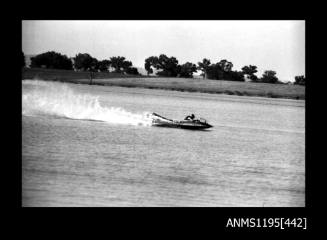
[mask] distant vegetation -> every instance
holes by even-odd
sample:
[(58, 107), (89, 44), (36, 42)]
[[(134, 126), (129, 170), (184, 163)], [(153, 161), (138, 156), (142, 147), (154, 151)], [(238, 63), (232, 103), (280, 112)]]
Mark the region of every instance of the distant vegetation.
[(266, 70), (268, 71), (265, 71), (260, 79), (261, 82), (270, 83), (276, 83), (278, 82), (278, 78), (276, 76), (276, 72), (271, 70)]
[(31, 67), (34, 68), (42, 67), (56, 69), (60, 69), (71, 70), (73, 69), (73, 65), (71, 60), (65, 55), (52, 51), (50, 52), (43, 53), (31, 58)]
[(22, 60), (22, 67), (25, 67), (26, 65), (26, 63), (25, 56), (23, 52), (21, 52)]
[(302, 74), (301, 76), (295, 76), (295, 83), (293, 84), (300, 85), (305, 85), (305, 78)]
[(255, 74), (257, 71), (257, 66), (254, 66), (250, 65), (248, 66), (244, 66), (242, 69), (243, 74), (244, 74), (248, 75), (249, 79), (255, 82), (259, 79), (258, 78)]
[(94, 71), (99, 67), (98, 65), (98, 61), (97, 59), (92, 57), (87, 53), (79, 53), (73, 58), (75, 71), (76, 70), (87, 71)]
[(119, 73), (121, 73), (138, 74), (138, 73), (137, 69), (132, 67), (132, 62), (130, 61), (125, 60), (125, 57), (117, 56), (119, 57), (111, 57), (109, 61), (109, 63), (112, 68), (114, 68), (114, 72)]
[(194, 64), (190, 62), (185, 62), (187, 63), (182, 64), (179, 70), (180, 70), (179, 72), (179, 76), (183, 78), (191, 78), (193, 77), (193, 73), (197, 71), (197, 66)]
[[(243, 82), (246, 81), (277, 84), (275, 83), (283, 83), (276, 77), (276, 71), (266, 69), (260, 78), (254, 74), (258, 73), (257, 66), (251, 65), (245, 66), (241, 68), (241, 71), (233, 70), (233, 63), (225, 59), (215, 63), (211, 63), (209, 59), (205, 58), (196, 64), (189, 62), (179, 64), (178, 60), (173, 56), (169, 57), (164, 54), (160, 54), (159, 56), (151, 56), (145, 59), (144, 67), (148, 75), (153, 74), (155, 68), (157, 76), (168, 77), (193, 78), (193, 74), (197, 72), (198, 70), (202, 72), (201, 76), (206, 79), (218, 80), (237, 81)], [(69, 58), (65, 55), (53, 51), (49, 51), (32, 57), (30, 67), (33, 68), (38, 68), (57, 69), (94, 72), (110, 72), (131, 75), (140, 75), (137, 68), (133, 67), (132, 62), (121, 56), (115, 56), (108, 58), (110, 59), (99, 60), (86, 53), (77, 53), (74, 58)], [(294, 84), (299, 85), (305, 85), (305, 76), (296, 76)], [(22, 51), (22, 67), (26, 66), (25, 56)]]
[(148, 73), (148, 75), (153, 72), (152, 67), (158, 70), (157, 75), (161, 76), (170, 77), (177, 77), (179, 74), (181, 70), (181, 66), (178, 64), (178, 60), (174, 57), (167, 57), (166, 55), (162, 54), (158, 57), (154, 56), (148, 57), (150, 58), (145, 59), (145, 68)]
[[(232, 62), (228, 61), (224, 59), (219, 62), (206, 66), (206, 70), (205, 74), (208, 79), (220, 80), (239, 81), (245, 81), (243, 72), (235, 71), (232, 70), (233, 66)], [(210, 64), (210, 60), (204, 59), (203, 60), (201, 64), (200, 67), (201, 69), (203, 65), (208, 63), (208, 60)]]
[[(178, 61), (175, 57), (168, 57), (162, 53), (159, 57), (155, 56), (148, 57), (145, 61), (144, 67), (148, 75), (152, 74), (154, 72), (153, 69), (160, 70), (156, 72), (156, 75), (164, 77), (173, 77), (192, 78), (194, 73), (199, 69), (202, 73), (203, 78), (208, 79), (216, 80), (239, 81), (245, 81), (246, 78), (252, 82), (273, 83), (283, 83), (277, 77), (275, 71), (271, 70), (266, 70), (260, 78), (254, 74), (258, 72), (257, 66), (252, 65), (244, 66), (241, 71), (233, 70), (233, 63), (225, 59), (222, 60), (216, 63), (212, 63), (209, 59), (205, 58), (200, 62), (196, 65), (192, 63), (188, 62), (179, 66)], [(296, 82), (296, 84), (302, 84), (304, 81), (299, 78)]]
[(86, 71), (80, 71), (64, 70), (41, 68), (22, 68), (22, 79), (37, 79), (75, 83), (84, 84), (92, 84), (98, 85), (143, 88), (181, 91), (186, 92), (197, 92), (217, 94), (223, 94), (243, 96), (257, 96), (273, 98), (305, 99), (305, 87), (299, 85), (275, 84), (248, 82), (216, 80), (188, 78), (164, 77), (155, 77), (136, 75), (132, 75), (110, 72), (93, 72), (92, 77), (93, 79), (91, 83), (90, 78), (90, 72)]
[[(111, 57), (109, 60), (105, 59), (100, 61), (87, 53), (78, 53), (74, 58), (69, 58), (65, 55), (53, 51), (49, 51), (35, 56), (31, 58), (31, 63), (30, 67), (33, 68), (61, 69), (66, 70), (84, 71), (95, 72), (109, 72), (109, 68), (114, 68), (113, 72), (116, 73), (136, 75), (139, 75), (137, 68), (132, 67), (132, 62), (125, 59), (125, 57), (117, 56), (119, 57)], [(25, 65), (25, 57), (23, 52), (23, 68)]]

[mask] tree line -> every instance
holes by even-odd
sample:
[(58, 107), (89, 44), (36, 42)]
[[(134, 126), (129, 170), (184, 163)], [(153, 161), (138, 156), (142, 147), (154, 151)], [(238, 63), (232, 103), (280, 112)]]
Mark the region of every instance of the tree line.
[[(74, 58), (69, 58), (65, 55), (53, 51), (49, 51), (35, 56), (31, 58), (30, 68), (38, 68), (43, 67), (53, 69), (75, 70), (78, 71), (103, 72), (109, 72), (109, 68), (114, 68), (113, 72), (120, 73), (125, 73), (130, 74), (137, 75), (139, 74), (137, 68), (133, 67), (132, 62), (125, 59), (125, 57), (118, 56), (116, 57), (110, 57), (110, 59), (99, 60), (93, 57), (87, 53), (80, 53), (76, 54)], [(26, 66), (26, 63), (24, 53), (22, 53), (23, 57), (23, 66)]]
[[(156, 68), (156, 76), (170, 77), (193, 78), (193, 74), (199, 70), (202, 72), (201, 74), (203, 78), (217, 80), (241, 81), (245, 81), (246, 78), (252, 82), (275, 83), (281, 83), (277, 77), (275, 71), (271, 70), (265, 70), (261, 77), (256, 76), (257, 71), (257, 66), (251, 65), (245, 66), (241, 68), (241, 71), (233, 70), (233, 63), (225, 59), (222, 60), (216, 63), (212, 63), (209, 59), (205, 58), (196, 64), (189, 62), (180, 65), (178, 61), (174, 56), (169, 57), (164, 54), (160, 54), (159, 56), (151, 56), (145, 59), (144, 67), (148, 75), (153, 74)], [(31, 63), (30, 67), (40, 67), (80, 71), (103, 72), (109, 72), (110, 68), (114, 69), (113, 72), (137, 75), (139, 74), (137, 68), (133, 67), (132, 62), (121, 56), (113, 57), (99, 61), (87, 53), (79, 53), (72, 58), (69, 58), (65, 55), (53, 51), (49, 51), (35, 56), (31, 58)], [(294, 84), (305, 85), (305, 77), (303, 76), (296, 76)], [(26, 65), (24, 53), (22, 53), (23, 59), (22, 66)]]
[[(212, 63), (209, 59), (204, 58), (202, 62), (198, 62), (197, 65), (191, 62), (187, 62), (181, 65), (178, 64), (178, 60), (174, 57), (168, 57), (162, 54), (158, 56), (152, 56), (145, 59), (145, 64), (144, 66), (148, 74), (148, 75), (153, 73), (153, 69), (157, 70), (157, 75), (162, 76), (171, 77), (175, 77), (192, 78), (194, 72), (201, 71), (203, 78), (210, 79), (218, 80), (241, 81), (245, 81), (245, 77), (246, 78), (253, 82), (276, 83), (281, 83), (277, 77), (275, 71), (271, 70), (266, 70), (260, 78), (254, 74), (258, 72), (257, 67), (253, 65), (245, 66), (239, 71), (233, 70), (233, 63), (225, 59), (222, 60), (216, 63)], [(305, 76), (296, 76), (294, 84), (305, 85)]]

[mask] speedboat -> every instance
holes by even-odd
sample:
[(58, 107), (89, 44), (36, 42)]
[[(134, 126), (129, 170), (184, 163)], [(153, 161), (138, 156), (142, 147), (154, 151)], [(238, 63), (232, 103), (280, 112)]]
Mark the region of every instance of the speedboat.
[(206, 120), (202, 118), (189, 120), (183, 120), (181, 121), (169, 119), (159, 115), (160, 114), (154, 113), (152, 113), (152, 124), (153, 126), (162, 127), (171, 127), (176, 128), (191, 129), (196, 130), (205, 129), (213, 127), (212, 125), (208, 124)]

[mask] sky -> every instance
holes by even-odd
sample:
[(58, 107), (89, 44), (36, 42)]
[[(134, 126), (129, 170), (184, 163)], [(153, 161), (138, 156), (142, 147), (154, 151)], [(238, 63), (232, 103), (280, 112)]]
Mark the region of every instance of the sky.
[(305, 75), (305, 21), (223, 21), (219, 20), (213, 21), (195, 20), (175, 21), (135, 20), (115, 21), (111, 20), (105, 21), (59, 21), (23, 20), (22, 25), (22, 49), (25, 55), (32, 55), (50, 51), (55, 51), (73, 58), (77, 53), (88, 53), (99, 60), (108, 59), (113, 56), (124, 56), (127, 60), (132, 61), (134, 67), (144, 67), (144, 60), (148, 57), (163, 54), (176, 57), (180, 64), (187, 62), (197, 63), (204, 58), (210, 59), (211, 63), (217, 63), (224, 58), (233, 63), (233, 70), (239, 70), (246, 65), (254, 65), (258, 67), (258, 71), (256, 75), (260, 77), (265, 70), (275, 70), (278, 78), (283, 81), (294, 81), (294, 77), (298, 75)]

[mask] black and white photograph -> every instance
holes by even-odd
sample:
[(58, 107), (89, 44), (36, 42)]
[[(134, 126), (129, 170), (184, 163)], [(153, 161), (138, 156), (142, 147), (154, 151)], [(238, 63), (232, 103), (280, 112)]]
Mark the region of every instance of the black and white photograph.
[(22, 207), (261, 207), (306, 207), (305, 128), (305, 34), (306, 20), (22, 20), (21, 83), (22, 118), (21, 201)]

